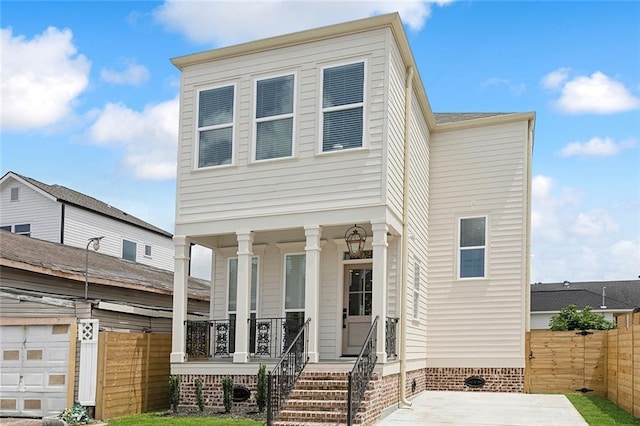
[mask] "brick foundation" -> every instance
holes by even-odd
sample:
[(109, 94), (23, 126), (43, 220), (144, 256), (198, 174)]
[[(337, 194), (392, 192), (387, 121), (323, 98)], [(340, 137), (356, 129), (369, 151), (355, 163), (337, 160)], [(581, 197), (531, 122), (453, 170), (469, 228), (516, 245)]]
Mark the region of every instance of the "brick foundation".
[[(224, 407), (222, 381), (226, 375), (180, 375), (180, 406), (193, 406), (197, 405), (196, 392), (196, 379), (199, 378), (202, 382), (204, 405), (207, 407)], [(255, 399), (256, 389), (256, 375), (232, 375), (234, 386), (245, 386), (250, 390), (251, 394), (250, 398), (246, 401), (242, 402), (232, 402), (236, 406), (258, 406)]]
[[(425, 373), (426, 383), (426, 390), (451, 391), (469, 391), (492, 392), (511, 392), (520, 393), (524, 392), (524, 368), (427, 368)], [(485, 379), (485, 385), (479, 388), (471, 388), (465, 385), (465, 379), (471, 376), (479, 376)]]

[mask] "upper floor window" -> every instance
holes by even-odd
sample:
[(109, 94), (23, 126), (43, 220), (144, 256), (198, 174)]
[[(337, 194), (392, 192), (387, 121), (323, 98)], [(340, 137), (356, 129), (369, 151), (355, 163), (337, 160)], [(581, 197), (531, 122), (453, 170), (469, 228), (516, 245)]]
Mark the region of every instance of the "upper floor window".
[(483, 217), (461, 218), (459, 224), (459, 278), (481, 278), (485, 277), (486, 253), (486, 217), (482, 216)]
[(126, 260), (134, 261), (135, 263), (136, 259), (137, 244), (134, 242), (126, 240), (123, 240), (122, 249), (122, 258)]
[(285, 75), (256, 81), (255, 133), (255, 160), (264, 160), (276, 158), (291, 157), (293, 152), (294, 90), (295, 80), (294, 75)]
[(8, 225), (0, 226), (0, 229), (6, 231), (28, 236), (31, 236), (31, 233), (30, 224), (18, 224), (16, 225)]
[(197, 164), (198, 168), (231, 164), (233, 160), (234, 106), (234, 99), (235, 85), (221, 87), (198, 91), (198, 155)]
[(19, 200), (19, 187), (13, 187), (15, 188), (11, 188), (10, 197), (10, 201), (12, 201), (14, 202)]
[(146, 244), (144, 248), (144, 255), (148, 257), (151, 257), (152, 253), (152, 249), (151, 245)]
[(362, 147), (363, 143), (364, 82), (364, 72), (365, 66), (364, 61), (323, 69), (322, 84), (322, 152), (326, 152), (347, 149)]

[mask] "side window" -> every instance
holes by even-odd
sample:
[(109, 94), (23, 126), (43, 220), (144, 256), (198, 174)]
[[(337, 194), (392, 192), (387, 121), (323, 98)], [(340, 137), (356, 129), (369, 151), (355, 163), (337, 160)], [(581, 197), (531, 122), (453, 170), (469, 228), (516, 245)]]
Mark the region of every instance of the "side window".
[(362, 147), (363, 143), (364, 82), (364, 72), (365, 66), (364, 62), (349, 64), (323, 69), (322, 80), (322, 152), (325, 152)]
[(134, 242), (126, 240), (123, 240), (122, 249), (122, 258), (126, 260), (129, 260), (135, 262), (136, 258), (137, 244)]
[(197, 167), (199, 168), (231, 164), (233, 160), (234, 108), (234, 98), (235, 86), (231, 85), (222, 87), (198, 91), (198, 122), (197, 126), (198, 142), (198, 152)]
[(0, 230), (5, 231), (11, 232), (12, 228), (10, 225), (6, 225), (8, 226), (0, 226)]
[(255, 160), (264, 160), (276, 158), (291, 157), (293, 153), (294, 100), (294, 88), (295, 80), (294, 75), (287, 75), (256, 81), (255, 135)]
[(14, 226), (14, 233), (23, 235), (30, 236), (31, 233), (30, 224), (19, 224)]
[(13, 187), (15, 188), (11, 188), (10, 199), (11, 202), (19, 201), (19, 187)]
[(144, 247), (144, 255), (148, 257), (151, 257), (152, 253), (152, 246), (147, 244)]
[(461, 218), (459, 224), (459, 278), (482, 278), (486, 276), (485, 266), (486, 262), (486, 217), (474, 217), (472, 218)]

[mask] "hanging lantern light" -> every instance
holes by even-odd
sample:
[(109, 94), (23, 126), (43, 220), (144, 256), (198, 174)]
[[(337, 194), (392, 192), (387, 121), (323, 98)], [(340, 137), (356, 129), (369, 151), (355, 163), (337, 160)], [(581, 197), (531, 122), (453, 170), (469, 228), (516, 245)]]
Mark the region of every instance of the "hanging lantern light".
[(350, 258), (355, 259), (362, 258), (364, 253), (364, 246), (366, 241), (367, 235), (365, 229), (358, 225), (354, 225), (353, 227), (349, 228), (345, 234), (345, 240), (349, 253)]

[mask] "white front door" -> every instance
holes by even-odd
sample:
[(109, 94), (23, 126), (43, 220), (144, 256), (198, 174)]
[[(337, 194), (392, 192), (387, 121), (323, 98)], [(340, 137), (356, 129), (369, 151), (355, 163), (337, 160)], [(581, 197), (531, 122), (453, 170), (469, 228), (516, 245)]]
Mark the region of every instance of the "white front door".
[(354, 264), (345, 265), (344, 270), (344, 291), (342, 350), (343, 356), (358, 356), (371, 325), (372, 301), (373, 294), (372, 289), (372, 263)]

